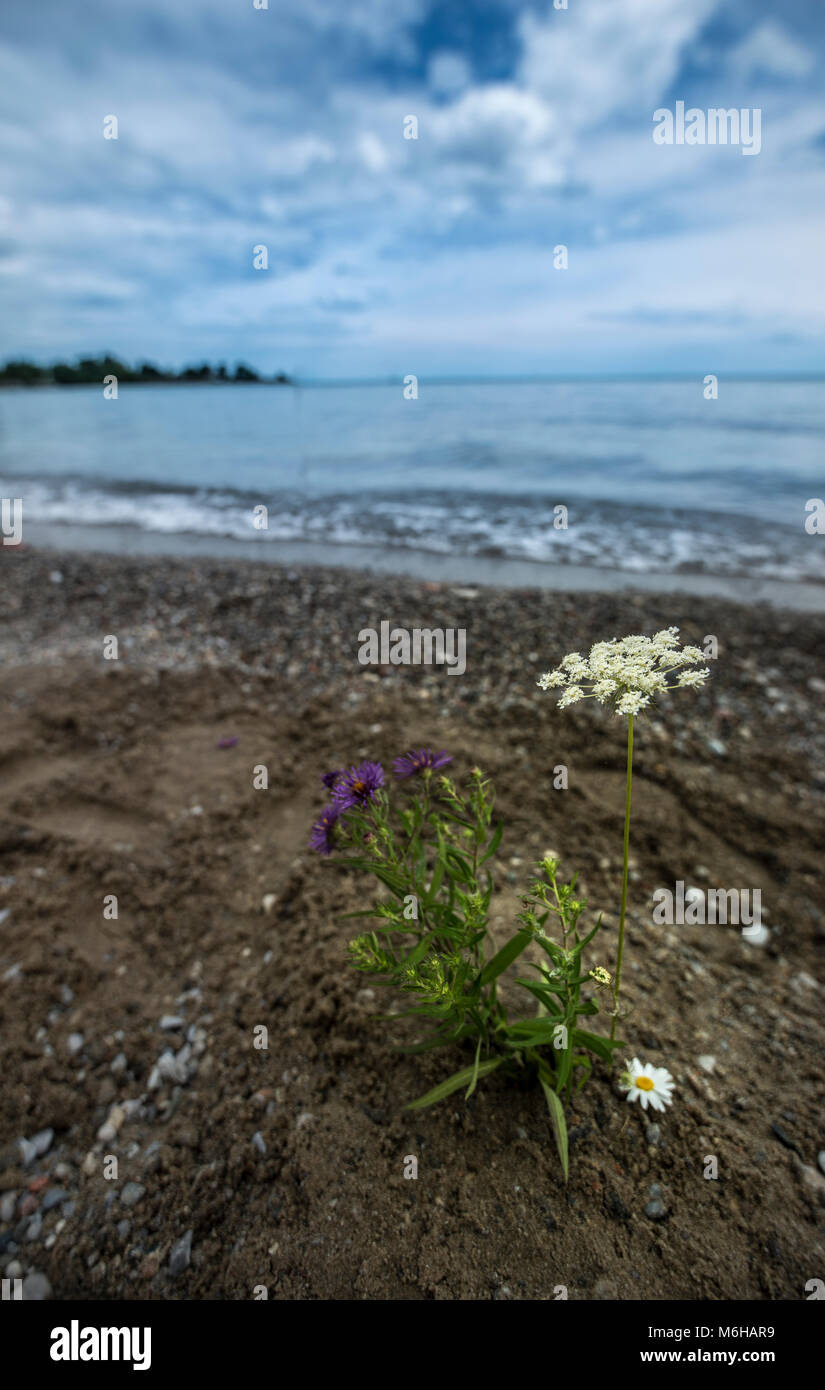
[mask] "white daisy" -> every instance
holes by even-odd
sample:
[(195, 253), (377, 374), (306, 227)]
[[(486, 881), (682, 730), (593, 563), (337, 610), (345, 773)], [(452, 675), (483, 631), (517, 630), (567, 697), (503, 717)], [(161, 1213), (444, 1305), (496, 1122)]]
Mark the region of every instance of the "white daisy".
[(656, 1067), (651, 1064), (641, 1064), (637, 1058), (633, 1058), (624, 1074), (620, 1078), (620, 1087), (627, 1092), (627, 1100), (632, 1102), (638, 1099), (645, 1111), (649, 1103), (656, 1111), (664, 1111), (667, 1105), (672, 1103), (673, 1078), (665, 1068)]

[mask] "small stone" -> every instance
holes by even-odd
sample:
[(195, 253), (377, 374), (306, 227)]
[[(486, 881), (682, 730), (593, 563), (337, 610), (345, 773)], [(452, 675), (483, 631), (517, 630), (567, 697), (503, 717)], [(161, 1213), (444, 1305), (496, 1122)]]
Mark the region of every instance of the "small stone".
[(30, 1274), (23, 1280), (22, 1293), (24, 1301), (46, 1301), (52, 1298), (52, 1289), (49, 1281), (45, 1274), (35, 1272)]
[(97, 1155), (93, 1151), (89, 1151), (84, 1159), (82, 1166), (83, 1173), (88, 1176), (93, 1176), (97, 1171), (99, 1165), (99, 1161)]
[(311, 1112), (303, 1111), (299, 1115), (296, 1121), (296, 1130), (299, 1130), (308, 1126), (315, 1122), (315, 1116)]
[(794, 1166), (804, 1186), (809, 1193), (821, 1200), (825, 1199), (825, 1177), (814, 1168), (803, 1163), (798, 1157), (794, 1156)]
[(649, 1123), (646, 1128), (646, 1139), (648, 1144), (654, 1146), (659, 1145), (661, 1138), (661, 1127), (656, 1123)]
[(42, 1202), (42, 1210), (45, 1214), (54, 1207), (69, 1199), (69, 1193), (65, 1190), (61, 1188), (50, 1188), (44, 1195)]
[(66, 1044), (69, 1054), (73, 1056), (80, 1052), (84, 1043), (84, 1036), (80, 1033), (75, 1032), (68, 1035)]
[(725, 757), (727, 754), (727, 747), (721, 740), (713, 738), (708, 741), (708, 746), (713, 753), (719, 757)]
[(34, 1161), (37, 1156), (37, 1151), (32, 1141), (25, 1139), (20, 1139), (18, 1142), (21, 1158), (24, 1168), (29, 1167)]
[(268, 915), (271, 913), (277, 901), (277, 895), (274, 893), (266, 893), (262, 899), (262, 908), (264, 913)]
[(769, 929), (760, 923), (749, 926), (742, 929), (742, 939), (750, 945), (757, 947), (762, 947), (768, 942), (770, 935)]
[(37, 1156), (42, 1156), (47, 1152), (50, 1147), (54, 1137), (54, 1132), (52, 1128), (47, 1128), (40, 1131), (33, 1136), (31, 1142), (34, 1145)]
[(697, 1059), (698, 1064), (706, 1073), (711, 1074), (714, 1072), (716, 1064), (716, 1056), (709, 1054), (702, 1054)]
[(264, 1139), (260, 1131), (257, 1131), (253, 1136), (252, 1142), (256, 1148), (261, 1154), (265, 1155), (267, 1151), (267, 1147)]
[(163, 1015), (160, 1020), (159, 1025), (162, 1031), (171, 1031), (178, 1030), (184, 1027), (184, 1019), (177, 1015)]
[(126, 1071), (128, 1063), (125, 1053), (119, 1052), (110, 1065), (110, 1070), (113, 1075), (119, 1075)]
[(667, 1215), (667, 1209), (663, 1202), (660, 1198), (655, 1198), (647, 1203), (645, 1210), (648, 1217), (653, 1220), (659, 1220), (664, 1219)]
[(5, 1224), (9, 1224), (13, 1219), (16, 1207), (17, 1198), (17, 1194), (16, 1190), (11, 1190), (3, 1194), (2, 1198), (0, 1198), (0, 1220)]
[(169, 1259), (169, 1271), (171, 1276), (175, 1277), (182, 1273), (189, 1265), (191, 1257), (192, 1231), (190, 1228), (184, 1235), (173, 1247)]
[(820, 1150), (817, 1156), (817, 1162), (819, 1167), (823, 1174), (825, 1174), (825, 1150)]
[(791, 988), (798, 994), (804, 994), (811, 991), (817, 991), (819, 988), (819, 982), (807, 972), (801, 971), (791, 977), (790, 984)]
[(42, 1214), (38, 1211), (32, 1217), (26, 1230), (25, 1239), (28, 1242), (36, 1241), (40, 1238), (42, 1227)]
[(23, 1272), (22, 1265), (15, 1259), (5, 1266), (5, 1276), (11, 1279), (20, 1278)]
[(125, 1184), (121, 1192), (121, 1203), (130, 1208), (136, 1205), (144, 1196), (146, 1189), (142, 1184), (131, 1181)]

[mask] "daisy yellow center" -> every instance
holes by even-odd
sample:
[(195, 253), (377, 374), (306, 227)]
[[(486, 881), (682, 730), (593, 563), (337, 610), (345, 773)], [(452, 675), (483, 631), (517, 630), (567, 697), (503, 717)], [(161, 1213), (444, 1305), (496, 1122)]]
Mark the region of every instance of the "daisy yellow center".
[(654, 1083), (652, 1079), (646, 1076), (640, 1076), (635, 1079), (635, 1083), (638, 1088), (646, 1091), (650, 1091), (654, 1089)]

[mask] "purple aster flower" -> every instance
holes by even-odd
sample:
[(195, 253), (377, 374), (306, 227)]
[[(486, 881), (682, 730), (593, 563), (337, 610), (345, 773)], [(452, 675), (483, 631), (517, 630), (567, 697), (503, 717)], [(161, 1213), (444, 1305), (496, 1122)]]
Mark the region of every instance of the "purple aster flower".
[(339, 809), (334, 805), (329, 805), (324, 810), (312, 828), (310, 840), (310, 847), (321, 854), (328, 855), (332, 853), (334, 846), (334, 827), (339, 815)]
[(339, 769), (328, 772), (322, 775), (321, 779), (322, 783), (326, 788), (331, 789), (333, 788), (336, 782), (342, 776), (342, 770)]
[(342, 772), (332, 790), (333, 802), (339, 813), (354, 807), (364, 807), (374, 800), (376, 791), (385, 784), (382, 766), (375, 762), (365, 761), (357, 767), (352, 767), (347, 771)]
[(424, 749), (412, 750), (408, 753), (395, 759), (393, 765), (396, 778), (403, 780), (429, 769), (436, 770), (448, 764), (453, 760), (452, 755), (448, 755), (444, 749), (435, 754), (431, 749)]

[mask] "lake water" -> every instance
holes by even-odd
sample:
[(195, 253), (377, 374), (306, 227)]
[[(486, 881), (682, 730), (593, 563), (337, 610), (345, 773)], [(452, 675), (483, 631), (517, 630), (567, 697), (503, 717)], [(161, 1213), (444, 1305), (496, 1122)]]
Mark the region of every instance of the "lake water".
[[(421, 383), (418, 400), (405, 400), (400, 384), (351, 386), (121, 386), (118, 400), (105, 400), (99, 387), (0, 391), (0, 495), (24, 498), (24, 526), (64, 541), (98, 535), (103, 549), (117, 549), (119, 536), (188, 537), (218, 553), (223, 538), (268, 547), (271, 558), (295, 553), (330, 562), (352, 548), (403, 570), (405, 553), (431, 556), (433, 575), (448, 558), (482, 577), (486, 563), (529, 561), (534, 566), (579, 566), (636, 575), (721, 575), (814, 583), (825, 582), (825, 537), (805, 533), (805, 502), (825, 493), (825, 390), (819, 381), (722, 381), (718, 401), (704, 400), (701, 381)], [(253, 507), (268, 508), (268, 530), (254, 529)], [(553, 525), (558, 505), (567, 507), (567, 529)]]

